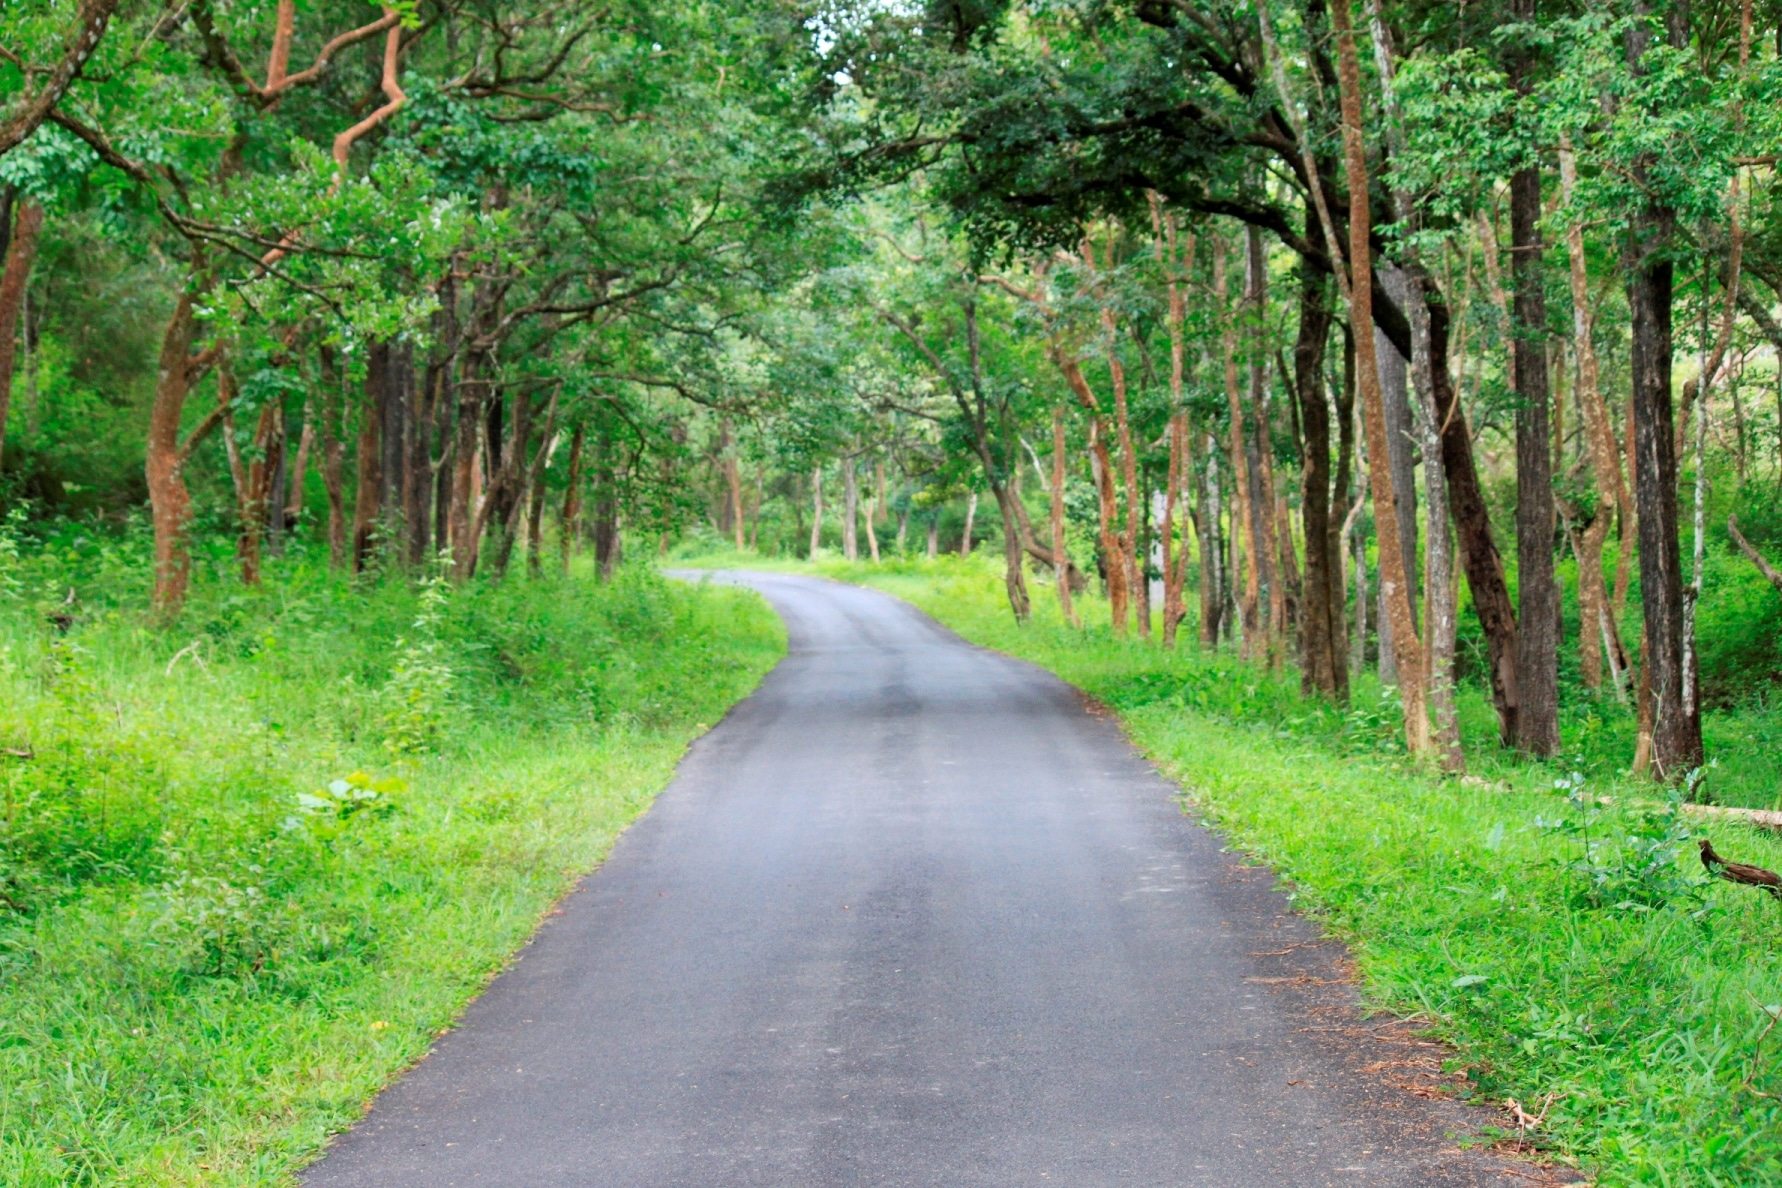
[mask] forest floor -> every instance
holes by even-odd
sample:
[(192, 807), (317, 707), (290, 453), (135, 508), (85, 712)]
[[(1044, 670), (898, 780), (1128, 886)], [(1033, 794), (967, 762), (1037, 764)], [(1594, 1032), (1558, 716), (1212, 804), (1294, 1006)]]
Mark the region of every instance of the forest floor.
[[(1446, 779), (1410, 766), (1396, 742), (1395, 706), (1365, 679), (1346, 711), (1302, 696), (1293, 674), (1271, 674), (1225, 653), (1202, 654), (1189, 640), (1176, 651), (1063, 625), (1049, 591), (1036, 589), (1034, 622), (1014, 624), (994, 568), (978, 559), (805, 566), (728, 554), (701, 559), (700, 565), (792, 569), (870, 585), (901, 596), (974, 642), (1045, 666), (1116, 713), (1133, 741), (1182, 787), (1187, 805), (1238, 848), (1279, 872), (1297, 905), (1352, 948), (1367, 1003), (1418, 1023), (1453, 1047), (1469, 1096), (1501, 1105), (1512, 1098), (1537, 1123), (1502, 1140), (1579, 1163), (1606, 1184), (1733, 1185), (1782, 1182), (1782, 1037), (1771, 1036), (1782, 978), (1782, 904), (1704, 876), (1694, 839), (1709, 834), (1722, 854), (1782, 868), (1782, 839), (1729, 821), (1703, 825), (1676, 804), (1616, 774), (1602, 737), (1623, 734), (1611, 707), (1568, 707), (1566, 763), (1523, 762), (1488, 743), (1488, 707), (1468, 698), (1470, 776)], [(1725, 771), (1773, 772), (1778, 750), (1759, 741), (1730, 742), (1724, 722), (1709, 726)], [(1777, 725), (1756, 716), (1736, 727), (1756, 739), (1774, 738)], [(1105, 621), (1105, 608), (1087, 599), (1085, 619)]]
[[(689, 744), (783, 655), (783, 628), (758, 598), (734, 591), (693, 589), (637, 568), (602, 586), (586, 575), (415, 587), (405, 578), (342, 581), (313, 555), (286, 555), (256, 590), (235, 583), (224, 543), (206, 552), (191, 606), (172, 628), (152, 628), (144, 612), (146, 543), (70, 532), (0, 557), (0, 1184), (24, 1187), (76, 1184), (284, 1184), (376, 1091), (419, 1057), (664, 785)], [(71, 587), (79, 596), (65, 635), (47, 620)]]

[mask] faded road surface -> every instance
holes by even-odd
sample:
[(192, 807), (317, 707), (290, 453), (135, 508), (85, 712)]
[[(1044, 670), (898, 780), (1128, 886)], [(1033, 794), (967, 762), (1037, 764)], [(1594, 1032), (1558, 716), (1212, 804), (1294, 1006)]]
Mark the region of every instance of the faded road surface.
[(1504, 1165), (1453, 1140), (1479, 1116), (1380, 1079), (1428, 1049), (1379, 1037), (1351, 1011), (1337, 951), (1290, 914), (1265, 872), (1244, 869), (1177, 809), (1174, 791), (1066, 686), (1033, 668), (971, 647), (890, 597), (807, 578), (730, 574), (768, 596), (790, 627), (791, 656), (686, 758), (674, 783), (448, 1036), (306, 1175), (311, 1188), (600, 1185), (781, 1186), (892, 1185), (1421, 1185), (1498, 1183)]

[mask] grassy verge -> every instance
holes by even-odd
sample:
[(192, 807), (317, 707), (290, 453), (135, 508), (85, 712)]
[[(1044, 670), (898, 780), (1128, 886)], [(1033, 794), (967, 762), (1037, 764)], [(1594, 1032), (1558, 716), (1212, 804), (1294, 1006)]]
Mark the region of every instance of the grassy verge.
[[(1731, 1185), (1782, 1183), (1782, 1104), (1768, 1094), (1782, 1094), (1782, 1027), (1769, 1037), (1770, 1012), (1782, 1010), (1782, 903), (1704, 877), (1692, 839), (1708, 830), (1723, 853), (1782, 868), (1782, 841), (1726, 822), (1705, 828), (1668, 805), (1635, 808), (1635, 790), (1599, 769), (1522, 763), (1488, 746), (1489, 708), (1468, 701), (1473, 778), (1447, 781), (1410, 768), (1398, 751), (1396, 710), (1365, 680), (1348, 712), (1301, 697), (1294, 677), (1271, 675), (1188, 643), (1176, 653), (1061, 624), (1050, 596), (1037, 590), (1035, 622), (1014, 626), (996, 574), (976, 563), (947, 560), (868, 566), (822, 565), (816, 571), (897, 593), (970, 639), (1047, 667), (1117, 710), (1137, 744), (1181, 784), (1195, 808), (1242, 848), (1283, 873), (1298, 903), (1354, 948), (1369, 1001), (1382, 1009), (1428, 1018), (1433, 1031), (1454, 1044), (1477, 1096), (1499, 1102), (1514, 1095), (1534, 1113), (1553, 1098), (1544, 1138), (1552, 1153), (1591, 1168), (1604, 1184)], [(1773, 770), (1773, 751), (1735, 756), (1744, 768)], [(1573, 708), (1567, 738), (1576, 753), (1582, 710)], [(1092, 603), (1084, 612), (1092, 623), (1106, 611)], [(1595, 803), (1604, 792), (1619, 796), (1611, 808)]]
[[(635, 570), (602, 587), (583, 576), (417, 590), (398, 580), (348, 587), (302, 556), (285, 559), (263, 589), (243, 592), (216, 566), (176, 628), (149, 630), (134, 599), (145, 586), (137, 545), (64, 536), (0, 556), (0, 749), (0, 813), (0, 1184), (282, 1184), (393, 1075), (413, 1061), (664, 784), (687, 743), (756, 683), (784, 649), (779, 623), (757, 598), (734, 590), (687, 588)], [(74, 629), (58, 637), (43, 617), (71, 584), (82, 596)]]

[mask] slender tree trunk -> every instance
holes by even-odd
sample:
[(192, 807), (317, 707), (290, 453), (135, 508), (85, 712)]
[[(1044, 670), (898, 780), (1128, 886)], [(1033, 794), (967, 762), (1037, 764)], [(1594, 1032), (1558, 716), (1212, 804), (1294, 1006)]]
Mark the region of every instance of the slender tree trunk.
[(1212, 649), (1218, 645), (1222, 629), (1226, 626), (1225, 615), (1228, 587), (1220, 537), (1223, 515), (1218, 443), (1212, 434), (1208, 433), (1203, 444), (1204, 471), (1200, 485), (1199, 550), (1201, 561), (1199, 642), (1203, 649)]
[[(1082, 626), (1073, 606), (1069, 577), (1069, 561), (1066, 543), (1064, 494), (1066, 469), (1066, 442), (1064, 408), (1058, 407), (1053, 410), (1052, 426), (1053, 432), (1052, 465), (1050, 477), (1050, 524), (1053, 546), (1052, 566), (1062, 618), (1073, 627)], [(1173, 633), (1166, 626), (1166, 636)]]
[(1420, 274), (1407, 278), (1407, 293), (1413, 339), (1412, 378), (1418, 401), (1414, 420), (1425, 465), (1427, 531), (1425, 535), (1425, 609), (1426, 665), (1423, 676), (1434, 721), (1434, 742), (1443, 770), (1456, 774), (1465, 770), (1465, 760), (1459, 721), (1454, 670), (1458, 627), (1458, 595), (1450, 521), (1450, 500), (1444, 468), (1440, 463), (1442, 426), (1450, 410), (1438, 403), (1429, 314)]
[(744, 551), (746, 546), (745, 512), (742, 491), (740, 464), (735, 452), (735, 444), (730, 425), (726, 420), (723, 429), (723, 440), (725, 444), (724, 464), (730, 524), (735, 549), (739, 552)]
[(879, 496), (875, 493), (871, 500), (864, 523), (868, 546), (868, 554), (872, 563), (876, 565), (880, 563), (880, 550), (875, 525), (879, 515)]
[[(1395, 489), (1398, 494), (1399, 531), (1407, 562), (1414, 574), (1419, 539), (1415, 477), (1414, 432), (1407, 376), (1407, 361), (1376, 327), (1375, 341), (1387, 418), (1389, 458)], [(1379, 635), (1378, 672), (1384, 683), (1397, 683), (1396, 656), (1390, 644), (1392, 621), (1382, 602), (1378, 613)], [(1382, 285), (1401, 307), (1407, 306), (1409, 289), (1403, 272), (1389, 264), (1382, 265)], [(1419, 610), (1414, 576), (1408, 592), (1414, 623)]]
[(821, 539), (823, 508), (822, 491), (822, 469), (820, 465), (812, 469), (811, 487), (813, 500), (813, 514), (808, 559), (815, 560), (821, 547)]
[(182, 608), (189, 585), (190, 563), (187, 538), (192, 503), (183, 478), (184, 459), (179, 436), (185, 404), (192, 382), (191, 346), (194, 329), (194, 297), (183, 288), (164, 332), (146, 445), (145, 477), (150, 498), (154, 545), (153, 609), (160, 618), (171, 619)]
[(319, 353), (322, 382), (322, 401), (320, 414), (321, 468), (328, 510), (327, 535), (331, 568), (338, 571), (347, 568), (346, 526), (344, 488), (344, 463), (345, 375), (336, 368), (333, 351), (324, 344)]
[(586, 424), (578, 423), (573, 430), (567, 463), (566, 484), (561, 514), (559, 549), (561, 571), (565, 576), (569, 574), (574, 542), (579, 528), (581, 505), (582, 460), (586, 436)]
[(1415, 756), (1426, 756), (1434, 749), (1425, 702), (1422, 649), (1409, 600), (1406, 559), (1398, 530), (1397, 496), (1388, 460), (1387, 427), (1373, 340), (1371, 226), (1369, 183), (1363, 136), (1361, 81), (1349, 0), (1334, 0), (1331, 10), (1338, 48), (1344, 154), (1350, 204), (1349, 214), (1351, 282), (1349, 296), (1357, 356), (1357, 370), (1365, 417), (1383, 586), (1387, 589), (1408, 750)]
[(1049, 352), (1077, 399), (1088, 415), (1088, 452), (1097, 498), (1098, 522), (1098, 550), (1104, 571), (1112, 628), (1122, 635), (1128, 629), (1129, 593), (1123, 546), (1115, 526), (1118, 512), (1112, 460), (1108, 449), (1106, 420), (1078, 362), (1055, 342)]
[[(1615, 690), (1624, 700), (1626, 695), (1627, 656), (1620, 637), (1618, 608), (1611, 599), (1602, 568), (1602, 553), (1612, 523), (1618, 519), (1623, 526), (1622, 553), (1632, 552), (1626, 529), (1634, 520), (1618, 445), (1600, 383), (1600, 370), (1594, 343), (1586, 257), (1581, 226), (1574, 221), (1566, 230), (1573, 317), (1573, 343), (1578, 372), (1575, 394), (1599, 501), (1591, 521), (1574, 539), (1580, 570), (1580, 641), (1582, 676), (1587, 688), (1601, 687), (1601, 658), (1606, 655)], [(1563, 197), (1569, 205), (1575, 184), (1575, 160), (1568, 144), (1562, 143), (1559, 159)], [(1618, 574), (1626, 575), (1626, 556), (1618, 561)]]
[[(1535, 756), (1551, 756), (1559, 749), (1557, 665), (1560, 624), (1560, 599), (1553, 558), (1554, 508), (1551, 453), (1550, 388), (1547, 369), (1544, 249), (1538, 225), (1541, 214), (1541, 182), (1538, 167), (1528, 163), (1511, 175), (1510, 189), (1512, 261), (1515, 315), (1512, 325), (1515, 389), (1518, 567), (1518, 748)], [(1525, 51), (1512, 57), (1512, 80), (1518, 92), (1526, 97), (1532, 86), (1532, 65)], [(1535, 0), (1511, 0), (1512, 19), (1532, 21)]]
[(968, 557), (972, 551), (974, 522), (978, 501), (978, 493), (974, 491), (968, 494), (967, 506), (960, 547), (960, 557)]
[(939, 557), (939, 518), (938, 511), (930, 515), (927, 526), (926, 549), (926, 554), (929, 560), (933, 560)]
[(294, 526), (303, 514), (306, 481), (310, 457), (315, 447), (316, 434), (314, 410), (320, 406), (320, 402), (312, 399), (305, 403), (297, 450), (288, 477), (288, 489), (284, 512), (286, 521)]
[[(614, 445), (607, 430), (602, 427), (596, 434), (594, 453), (594, 501), (591, 527), (594, 540), (597, 579), (602, 582), (610, 581), (622, 561), (622, 543), (617, 472), (613, 464)], [(664, 474), (664, 481), (672, 480), (672, 474)]]
[(1494, 541), (1473, 450), (1472, 433), (1449, 371), (1449, 314), (1432, 277), (1418, 265), (1407, 265), (1423, 288), (1429, 323), (1431, 385), (1438, 405), (1443, 411), (1441, 434), (1442, 469), (1448, 492), (1449, 509), (1474, 610), (1486, 640), (1491, 690), (1499, 724), (1500, 742), (1512, 746), (1517, 736), (1517, 624), (1501, 558)]
[[(1124, 583), (1136, 613), (1138, 633), (1141, 638), (1148, 638), (1150, 631), (1145, 571), (1140, 555), (1139, 528), (1141, 513), (1136, 454), (1131, 430), (1124, 365), (1120, 357), (1118, 328), (1110, 298), (1103, 296), (1100, 311), (1113, 395), (1114, 423), (1125, 502), (1124, 517), (1116, 519), (1115, 538), (1119, 555), (1109, 563), (1122, 566)], [(1085, 238), (1081, 250), (1086, 263), (1094, 270), (1097, 266), (1090, 243)], [(1111, 249), (1106, 263), (1110, 271), (1113, 265)]]
[(20, 316), (44, 218), (44, 208), (30, 198), (20, 198), (15, 203), (16, 213), (5, 253), (4, 271), (0, 273), (0, 463), (4, 460), (3, 455), (15, 361), (16, 343), (20, 326)]
[(401, 564), (407, 562), (407, 515), (408, 463), (411, 455), (409, 437), (414, 418), (412, 409), (415, 387), (413, 345), (393, 340), (387, 350), (383, 390), (380, 394), (380, 442), (382, 453), (380, 472), (380, 532), (391, 562)]
[[(1675, 234), (1675, 211), (1658, 199), (1648, 196), (1633, 213), (1626, 248), (1627, 293), (1631, 316), (1631, 363), (1636, 459), (1634, 485), (1638, 511), (1639, 557), (1646, 643), (1643, 680), (1651, 680), (1652, 767), (1659, 780), (1676, 781), (1704, 761), (1699, 714), (1686, 701), (1683, 588), (1676, 503), (1678, 479), (1672, 397), (1673, 265), (1668, 251)], [(1633, 72), (1642, 75), (1650, 38), (1648, 27), (1636, 21), (1627, 34), (1627, 57)], [(1686, 27), (1674, 11), (1667, 19), (1673, 47), (1680, 50), (1686, 45)], [(1633, 180), (1643, 188), (1653, 162), (1649, 158), (1636, 163)], [(1642, 2), (1635, 7), (1643, 14), (1648, 6)]]
[(841, 463), (844, 492), (842, 523), (842, 542), (844, 559), (851, 563), (858, 561), (858, 511), (859, 495), (856, 459), (849, 454)]
[(1302, 519), (1306, 545), (1305, 574), (1300, 640), (1303, 689), (1308, 693), (1319, 693), (1342, 702), (1348, 699), (1348, 678), (1345, 652), (1344, 595), (1341, 576), (1340, 543), (1332, 519), (1329, 410), (1324, 390), (1325, 355), (1332, 319), (1326, 297), (1327, 281), (1308, 267), (1302, 267), (1300, 278), (1299, 323), (1294, 352), (1294, 388), (1302, 434)]
[(381, 508), (383, 454), (381, 444), (385, 404), (387, 400), (390, 347), (387, 342), (375, 342), (369, 349), (357, 449), (353, 533), (353, 567), (355, 572), (362, 572), (369, 562), (376, 542)]
[(1220, 310), (1223, 323), (1221, 342), (1225, 391), (1227, 396), (1229, 452), (1233, 477), (1233, 514), (1232, 549), (1236, 552), (1239, 532), (1243, 532), (1244, 578), (1239, 604), (1242, 632), (1242, 657), (1247, 660), (1255, 658), (1261, 639), (1261, 584), (1256, 561), (1260, 551), (1259, 536), (1250, 493), (1252, 485), (1246, 447), (1249, 436), (1245, 430), (1237, 354), (1237, 318), (1230, 304), (1223, 244), (1213, 254), (1213, 282), (1216, 307)]

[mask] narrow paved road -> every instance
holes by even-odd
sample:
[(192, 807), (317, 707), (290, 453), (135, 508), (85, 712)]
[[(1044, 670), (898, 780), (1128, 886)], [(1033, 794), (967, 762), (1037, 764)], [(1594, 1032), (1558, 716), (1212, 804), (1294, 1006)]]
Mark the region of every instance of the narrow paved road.
[(1386, 1043), (1354, 1015), (1336, 949), (1291, 915), (1265, 873), (1242, 867), (1178, 810), (1173, 789), (1067, 687), (1032, 667), (971, 647), (903, 604), (872, 592), (804, 578), (729, 574), (766, 594), (790, 626), (791, 656), (686, 758), (672, 786), (447, 1037), (306, 1175), (311, 1188), (500, 1185), (776, 1185), (1422, 1185), (1499, 1183), (1503, 1164), (1457, 1148), (1452, 1136), (1479, 1120), (1459, 1106), (1418, 1097), (1362, 1067), (1425, 1052), (1400, 1036)]

